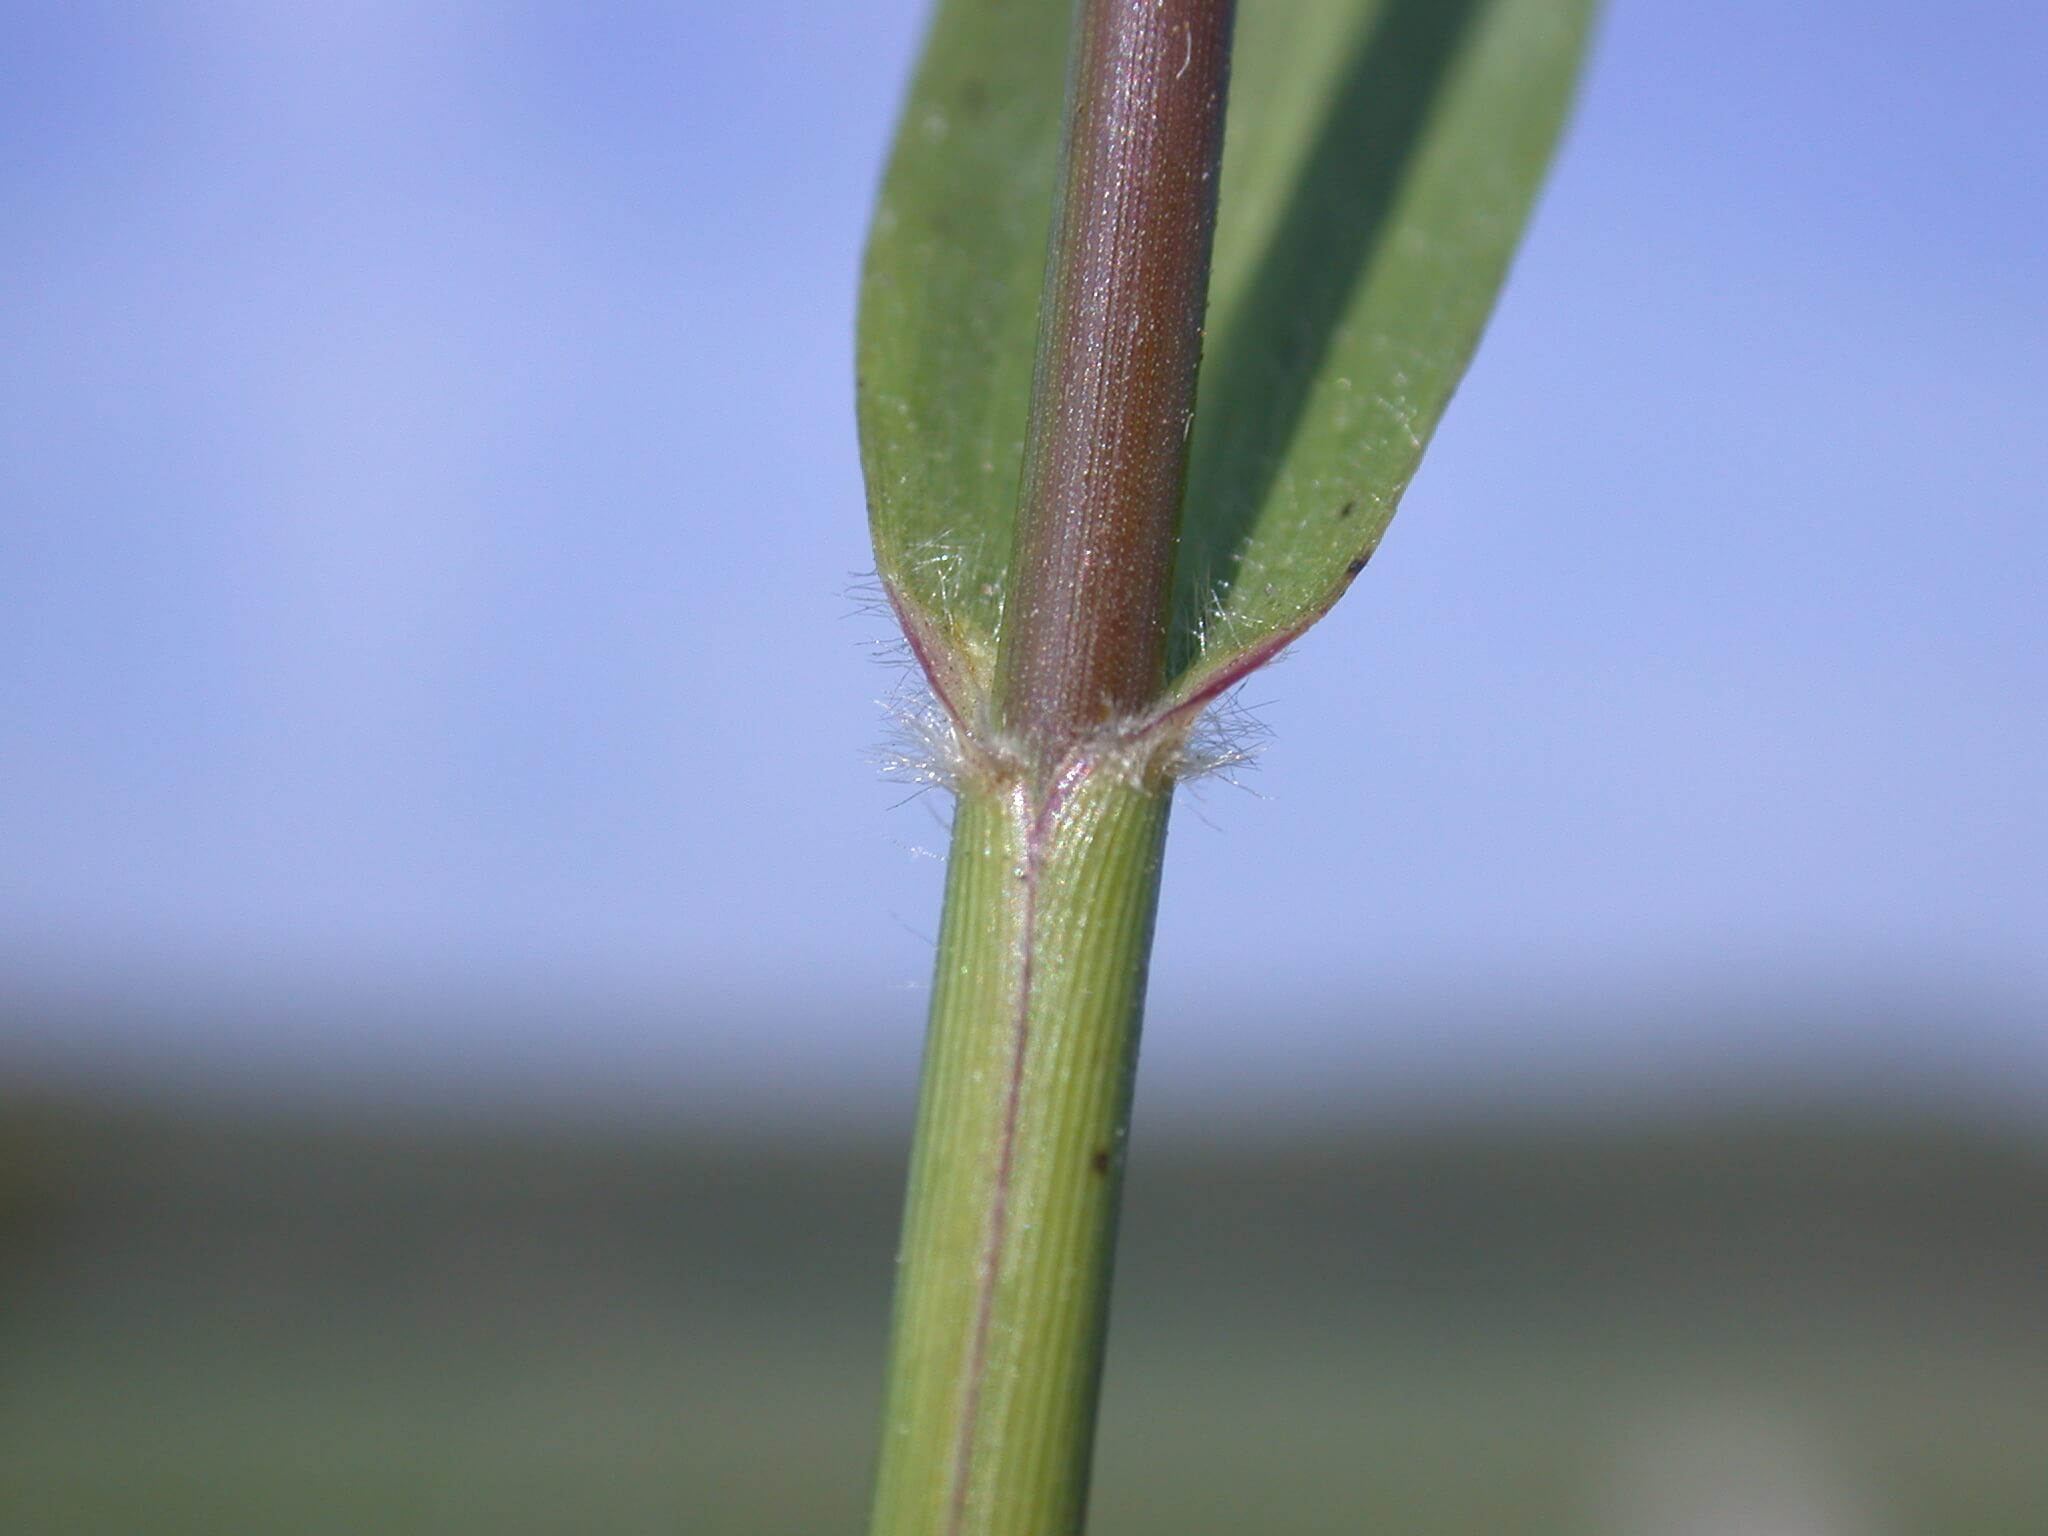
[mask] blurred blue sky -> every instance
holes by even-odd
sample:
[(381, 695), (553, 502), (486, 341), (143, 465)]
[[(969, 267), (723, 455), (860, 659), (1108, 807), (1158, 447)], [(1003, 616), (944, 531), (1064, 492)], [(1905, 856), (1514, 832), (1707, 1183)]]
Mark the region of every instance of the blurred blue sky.
[[(0, 994), (109, 1003), (55, 1028), (25, 1004), (0, 1029), (0, 1064), (534, 1073), (708, 1084), (903, 1082), (915, 1057), (945, 836), (935, 808), (877, 780), (882, 629), (846, 595), (868, 562), (851, 413), (850, 313), (867, 205), (920, 26), (921, 5), (8, 3), (0, 31)], [(1212, 785), (1184, 804), (1169, 862), (1148, 1049), (1168, 1094), (1205, 1085), (1631, 1069), (1675, 1079), (1745, 1061), (1894, 1062), (2048, 1085), (2048, 608), (2046, 604), (2048, 20), (2032, 1), (1612, 6), (1575, 128), (1487, 345), (1379, 558), (1336, 615), (1245, 695), (1276, 735), (1246, 794)]]

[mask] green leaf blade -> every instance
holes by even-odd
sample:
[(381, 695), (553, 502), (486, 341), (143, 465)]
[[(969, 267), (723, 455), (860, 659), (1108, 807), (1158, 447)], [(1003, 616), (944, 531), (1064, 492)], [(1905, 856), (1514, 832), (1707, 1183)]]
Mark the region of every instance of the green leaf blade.
[(1246, 9), (1241, 22), (1211, 294), (1210, 324), (1176, 579), (1177, 696), (1194, 697), (1301, 632), (1340, 597), (1384, 533), (1483, 331), (1565, 116), (1591, 16), (1588, 0), (1327, 0)]
[(884, 178), (862, 273), (857, 346), (857, 411), (878, 573), (930, 666), (960, 674), (963, 687), (985, 694), (990, 676), (1014, 523), (1061, 123), (1068, 17), (1065, 4), (945, 0), (938, 6)]
[[(1589, 32), (1592, 0), (1252, 0), (1240, 9), (1205, 352), (1174, 585), (1174, 646), (1169, 708), (1207, 697), (1290, 642), (1340, 597), (1382, 536), (1483, 330), (1560, 131)], [(859, 343), (859, 418), (878, 571), (955, 717), (974, 718), (987, 691), (1003, 611), (1060, 130), (1069, 7), (1063, 4), (941, 0), (885, 178), (863, 275)]]

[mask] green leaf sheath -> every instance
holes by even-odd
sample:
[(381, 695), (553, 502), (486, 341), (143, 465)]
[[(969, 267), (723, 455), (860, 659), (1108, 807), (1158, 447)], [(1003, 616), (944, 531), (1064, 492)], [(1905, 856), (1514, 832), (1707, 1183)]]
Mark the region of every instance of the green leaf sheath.
[[(1591, 0), (1257, 0), (1238, 14), (1202, 376), (1173, 590), (1169, 697), (1188, 702), (1235, 678), (1297, 635), (1343, 593), (1383, 532), (1480, 337), (1560, 130), (1589, 31)], [(862, 280), (858, 405), (878, 571), (912, 628), (920, 627), (943, 692), (971, 724), (989, 694), (1009, 569), (1061, 128), (1069, 6), (941, 0), (884, 179)]]
[(1171, 789), (1102, 768), (1074, 770), (1052, 804), (1033, 811), (1023, 781), (969, 787), (957, 806), (898, 1281), (882, 1451), (872, 1529), (876, 1536), (1060, 1536), (1080, 1529), (1102, 1359), (1112, 1251), (1143, 990)]

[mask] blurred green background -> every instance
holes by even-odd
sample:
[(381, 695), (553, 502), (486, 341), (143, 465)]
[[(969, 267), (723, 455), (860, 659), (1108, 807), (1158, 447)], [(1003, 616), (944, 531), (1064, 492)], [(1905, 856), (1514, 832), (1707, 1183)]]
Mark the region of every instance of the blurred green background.
[[(1955, 1120), (1782, 1109), (1765, 1114), (1427, 1117), (1375, 1134), (1326, 1120), (1296, 1130), (1207, 1134), (1177, 1123), (1135, 1145), (1092, 1528), (1100, 1532), (1632, 1533), (1644, 1536), (2021, 1536), (2048, 1530), (2048, 1168), (2036, 1140)], [(0, 1524), (7, 1533), (809, 1533), (860, 1529), (877, 1399), (903, 1139), (875, 1132), (672, 1135), (484, 1113), (416, 1119), (270, 1107), (115, 1108), (16, 1094), (0, 1130)]]

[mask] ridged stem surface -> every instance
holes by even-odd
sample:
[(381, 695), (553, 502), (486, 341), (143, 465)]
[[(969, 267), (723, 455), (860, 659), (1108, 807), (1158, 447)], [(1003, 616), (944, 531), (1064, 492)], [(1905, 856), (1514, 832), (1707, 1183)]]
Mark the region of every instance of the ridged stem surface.
[(1082, 0), (1076, 11), (1063, 168), (1040, 307), (1037, 361), (998, 666), (997, 704), (1008, 733), (1036, 749), (1042, 766), (1058, 759), (1091, 730), (1153, 704), (1163, 687), (1170, 615), (1169, 587), (1198, 373), (1216, 209), (1233, 9), (1228, 0)]
[(882, 1453), (872, 1529), (876, 1536), (1066, 1536), (1081, 1529), (1100, 1380), (1114, 1236), (1142, 999), (1171, 789), (1082, 764), (1073, 767), (1047, 804), (1035, 805), (1023, 781), (967, 789), (957, 808), (901, 1254)]

